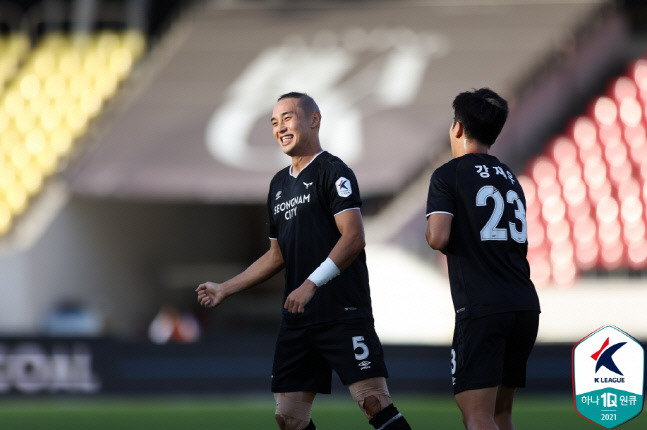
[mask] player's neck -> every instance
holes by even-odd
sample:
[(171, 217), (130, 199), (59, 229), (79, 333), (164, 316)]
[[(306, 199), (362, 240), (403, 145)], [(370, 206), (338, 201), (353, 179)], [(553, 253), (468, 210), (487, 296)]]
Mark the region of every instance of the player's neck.
[(466, 153), (473, 153), (488, 154), (489, 152), (489, 147), (486, 145), (477, 142), (476, 144), (470, 145), (467, 149)]
[(455, 155), (458, 157), (467, 154), (489, 154), (489, 148), (487, 145), (483, 144), (478, 141), (470, 139), (463, 139), (458, 146), (458, 153)]
[(314, 153), (309, 154), (305, 155), (292, 156), (292, 164), (290, 173), (294, 176), (298, 175), (304, 168), (308, 166), (317, 155), (323, 151), (319, 147), (319, 150)]

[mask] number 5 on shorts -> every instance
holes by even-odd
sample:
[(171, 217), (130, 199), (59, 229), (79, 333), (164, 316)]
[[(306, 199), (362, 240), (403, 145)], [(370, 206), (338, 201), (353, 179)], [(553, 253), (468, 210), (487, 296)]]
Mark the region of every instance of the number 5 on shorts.
[[(364, 341), (364, 336), (355, 336), (351, 338), (353, 343), (353, 348), (355, 352), (355, 358), (358, 360), (362, 360), (366, 359), (369, 355), (369, 350)], [(359, 354), (357, 351), (359, 348), (361, 351)]]

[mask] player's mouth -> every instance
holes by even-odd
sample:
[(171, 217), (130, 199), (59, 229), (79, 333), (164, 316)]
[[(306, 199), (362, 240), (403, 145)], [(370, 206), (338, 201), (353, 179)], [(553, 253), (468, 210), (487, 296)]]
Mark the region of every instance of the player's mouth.
[(285, 135), (280, 138), (281, 145), (284, 146), (285, 146), (291, 143), (294, 137), (293, 135)]

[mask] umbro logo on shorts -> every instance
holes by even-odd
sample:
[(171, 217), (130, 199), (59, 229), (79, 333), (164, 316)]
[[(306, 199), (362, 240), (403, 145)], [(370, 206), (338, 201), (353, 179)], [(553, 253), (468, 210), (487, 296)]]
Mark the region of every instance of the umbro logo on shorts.
[(371, 362), (366, 360), (359, 363), (358, 362), (358, 366), (360, 367), (360, 370), (366, 370), (371, 368)]

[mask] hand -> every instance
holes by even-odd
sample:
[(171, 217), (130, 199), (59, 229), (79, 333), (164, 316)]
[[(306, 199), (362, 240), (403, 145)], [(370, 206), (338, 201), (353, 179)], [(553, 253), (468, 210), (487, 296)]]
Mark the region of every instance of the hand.
[(205, 307), (214, 307), (221, 303), (226, 297), (222, 285), (217, 283), (211, 282), (206, 282), (199, 285), (196, 290), (197, 294), (197, 299), (200, 304)]
[(306, 305), (310, 302), (318, 287), (311, 281), (306, 279), (302, 285), (289, 294), (283, 307), (291, 313), (303, 313)]

